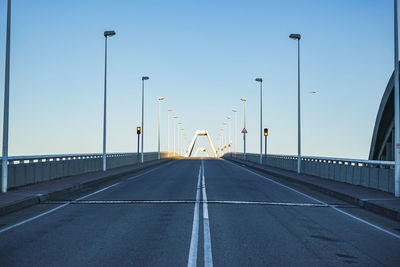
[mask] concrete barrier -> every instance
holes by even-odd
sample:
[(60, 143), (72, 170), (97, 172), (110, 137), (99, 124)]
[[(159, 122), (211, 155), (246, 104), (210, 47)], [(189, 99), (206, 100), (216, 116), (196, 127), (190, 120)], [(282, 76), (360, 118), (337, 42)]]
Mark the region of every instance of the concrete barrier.
[[(102, 170), (102, 154), (67, 154), (65, 155), (46, 155), (32, 156), (10, 157), (8, 159), (8, 189), (55, 179), (92, 172), (98, 171)], [(107, 154), (107, 169), (110, 169), (137, 163), (137, 153), (116, 153), (112, 154)], [(148, 152), (144, 154), (144, 161), (156, 160), (158, 157), (158, 152)], [(166, 152), (162, 152), (160, 157), (164, 158), (168, 156)]]
[[(322, 157), (312, 157), (306, 156), (302, 158), (301, 172), (304, 174), (351, 184), (358, 185), (387, 192), (394, 193), (394, 162), (390, 161), (376, 161), (353, 159), (330, 158)], [(279, 168), (292, 171), (297, 171), (297, 156), (287, 155), (263, 155), (263, 165)], [(255, 163), (259, 163), (259, 154), (247, 153), (246, 156), (246, 160)], [(243, 159), (243, 153), (227, 153), (222, 157), (229, 157)]]

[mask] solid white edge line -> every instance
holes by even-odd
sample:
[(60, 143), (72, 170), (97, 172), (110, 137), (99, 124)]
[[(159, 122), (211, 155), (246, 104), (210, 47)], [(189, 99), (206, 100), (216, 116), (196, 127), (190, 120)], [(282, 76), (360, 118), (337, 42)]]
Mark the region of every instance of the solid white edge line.
[(202, 160), (202, 183), (203, 201), (202, 206), (203, 204), (203, 220), (204, 242), (204, 266), (208, 267), (212, 267), (213, 265), (212, 255), (211, 240), (210, 230), (209, 223), (209, 217), (207, 199), (205, 180), (204, 160)]
[[(327, 205), (328, 204), (324, 202), (315, 198), (290, 187), (282, 184), (267, 177), (250, 170), (239, 165), (237, 165), (227, 160), (224, 161), (227, 162), (235, 166), (243, 169), (258, 176), (278, 185), (279, 185), (287, 189), (297, 193), (312, 200), (319, 202), (319, 203)], [(390, 235), (395, 238), (400, 239), (400, 235), (387, 230), (383, 228), (365, 220), (341, 210), (336, 207), (331, 206), (331, 208), (338, 212), (348, 216), (358, 221), (368, 225), (378, 230)]]
[(161, 168), (164, 167), (168, 166), (176, 162), (175, 160), (168, 163), (164, 164), (163, 164), (159, 166), (152, 168), (149, 170), (142, 173), (140, 173), (131, 177), (126, 180), (129, 180), (136, 179), (149, 173), (156, 170)]
[(0, 230), (0, 233), (2, 233), (32, 221), (46, 215), (54, 212), (68, 205), (77, 200), (80, 200), (88, 197), (106, 190), (119, 184), (119, 182), (102, 189), (90, 194), (72, 201), (66, 203), (57, 207), (47, 211), (39, 214), (35, 216), (28, 219), (22, 221), (13, 225), (7, 227)]
[(194, 208), (193, 222), (191, 238), (190, 245), (188, 260), (188, 267), (195, 267), (197, 264), (197, 253), (198, 245), (199, 223), (199, 213), (200, 195), (200, 191), (201, 171), (201, 167), (200, 165), (199, 172), (197, 185), (196, 194), (196, 200)]
[[(53, 213), (53, 212), (66, 206), (75, 201), (78, 201), (84, 199), (93, 195), (99, 193), (117, 185), (121, 183), (119, 182), (118, 182), (95, 192), (79, 198), (75, 200), (66, 203), (62, 205), (35, 216), (27, 219), (15, 224), (2, 229), (0, 229), (0, 233), (2, 233), (17, 227), (26, 223), (34, 220), (48, 214)], [(148, 171), (134, 176), (130, 178), (127, 179), (129, 180), (134, 179), (142, 176), (160, 168), (171, 164), (176, 161), (172, 161), (172, 162), (164, 164), (160, 166), (153, 168), (152, 169)]]

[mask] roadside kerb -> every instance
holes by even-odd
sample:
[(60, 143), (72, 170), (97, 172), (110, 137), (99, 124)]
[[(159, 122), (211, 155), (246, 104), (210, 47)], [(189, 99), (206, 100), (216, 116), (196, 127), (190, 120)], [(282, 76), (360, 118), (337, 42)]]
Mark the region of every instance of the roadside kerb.
[[(91, 180), (80, 183), (73, 184), (59, 190), (54, 191), (43, 194), (33, 195), (20, 200), (16, 201), (4, 206), (0, 207), (0, 216), (2, 216), (40, 203), (45, 201), (51, 198), (55, 198), (59, 195), (69, 192), (73, 192), (86, 188), (101, 184), (101, 183), (113, 181), (127, 175), (131, 175), (144, 170), (164, 164), (172, 161), (175, 159), (169, 158), (165, 159), (150, 161), (145, 163), (139, 166), (132, 166), (132, 168), (128, 170), (122, 170), (121, 172), (113, 173), (109, 175), (96, 179)], [(111, 168), (109, 171), (113, 171)], [(70, 177), (64, 177), (67, 178), (72, 178)]]
[[(310, 188), (344, 201), (361, 207), (384, 216), (400, 221), (400, 211), (389, 208), (372, 202), (368, 200), (364, 200), (360, 198), (347, 194), (333, 190), (329, 188), (320, 186), (303, 180), (297, 179), (288, 175), (283, 174), (275, 171), (270, 168), (266, 169), (269, 166), (259, 166), (258, 164), (228, 157), (223, 158), (237, 164), (241, 165), (255, 170), (260, 171), (266, 174), (271, 175), (274, 177), (285, 179), (295, 183), (305, 185)], [(287, 172), (289, 170), (281, 170)], [(295, 173), (292, 174), (295, 175)]]

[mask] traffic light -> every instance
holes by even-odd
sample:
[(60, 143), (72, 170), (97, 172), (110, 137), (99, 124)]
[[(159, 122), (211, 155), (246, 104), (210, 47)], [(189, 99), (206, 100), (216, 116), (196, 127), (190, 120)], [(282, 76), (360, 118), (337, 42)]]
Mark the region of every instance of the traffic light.
[(141, 127), (137, 127), (137, 134), (140, 135), (141, 133)]
[(268, 136), (268, 128), (264, 128), (264, 136)]

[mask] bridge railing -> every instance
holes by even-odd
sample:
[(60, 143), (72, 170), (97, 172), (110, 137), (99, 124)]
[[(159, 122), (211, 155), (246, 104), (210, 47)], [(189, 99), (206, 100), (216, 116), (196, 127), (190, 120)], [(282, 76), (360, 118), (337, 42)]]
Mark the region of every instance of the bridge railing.
[[(382, 191), (394, 193), (394, 162), (390, 161), (382, 161), (355, 159), (320, 157), (302, 156), (301, 173), (328, 179), (371, 188), (377, 189)], [(263, 154), (263, 165), (279, 168), (292, 171), (297, 171), (297, 156), (291, 155), (280, 155), (270, 154), (266, 156)], [(257, 163), (259, 163), (259, 154), (247, 153), (246, 156), (246, 160)], [(243, 159), (243, 153), (228, 153), (225, 156), (236, 158)]]
[[(13, 188), (25, 185), (37, 183), (60, 178), (92, 172), (98, 171), (102, 170), (103, 159), (103, 154), (59, 154), (57, 155), (45, 155), (23, 156), (13, 156), (8, 158), (8, 188)], [(137, 163), (137, 153), (112, 153), (107, 155), (107, 169), (110, 169)], [(148, 152), (144, 154), (144, 161), (156, 160), (158, 157), (158, 152)], [(167, 157), (167, 153), (163, 152), (162, 151), (161, 156), (163, 158)]]

